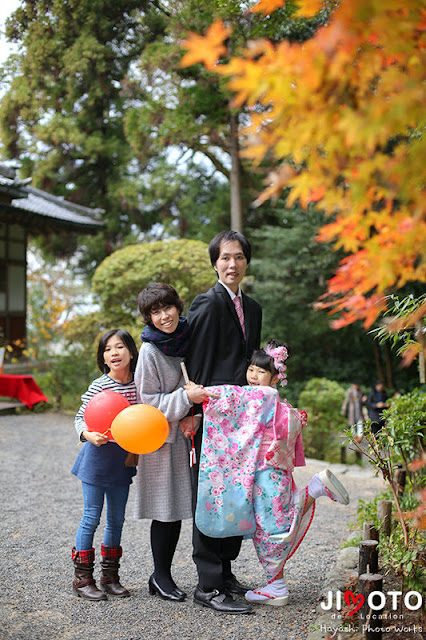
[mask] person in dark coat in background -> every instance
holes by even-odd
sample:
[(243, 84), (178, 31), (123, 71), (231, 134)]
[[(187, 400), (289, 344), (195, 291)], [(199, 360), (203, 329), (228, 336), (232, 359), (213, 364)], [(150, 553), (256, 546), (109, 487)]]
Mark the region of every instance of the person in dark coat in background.
[[(356, 443), (361, 443), (363, 436), (363, 414), (362, 410), (363, 400), (363, 393), (358, 382), (354, 380), (346, 392), (344, 401), (341, 408), (341, 415), (347, 416), (348, 425), (352, 430)], [(344, 444), (341, 447), (341, 462), (346, 463), (346, 448)], [(356, 449), (355, 454), (356, 460), (360, 461), (362, 458), (362, 452)]]
[[(217, 235), (209, 245), (210, 260), (219, 280), (208, 292), (198, 295), (191, 304), (188, 315), (188, 320), (191, 331), (190, 346), (186, 360), (189, 376), (195, 383), (205, 386), (225, 384), (246, 385), (246, 371), (252, 352), (260, 346), (262, 311), (260, 305), (241, 291), (240, 285), (251, 259), (251, 247), (244, 235), (234, 231), (226, 231)], [(249, 589), (238, 582), (231, 570), (231, 561), (235, 560), (240, 550), (242, 536), (220, 539), (207, 537), (199, 531), (194, 522), (193, 537), (193, 558), (197, 568), (199, 580), (194, 596), (194, 603), (225, 613), (243, 614), (252, 612), (250, 606), (236, 602), (231, 594), (243, 594)], [(201, 451), (202, 433), (201, 427), (197, 432), (195, 445), (198, 459)], [(194, 504), (196, 499), (198, 482), (198, 467), (194, 466)]]
[(388, 397), (382, 381), (381, 380), (377, 380), (372, 387), (369, 393), (366, 403), (368, 411), (368, 415), (372, 423), (371, 428), (374, 435), (381, 430), (385, 423), (383, 416), (383, 410), (388, 407), (388, 402), (387, 404)]

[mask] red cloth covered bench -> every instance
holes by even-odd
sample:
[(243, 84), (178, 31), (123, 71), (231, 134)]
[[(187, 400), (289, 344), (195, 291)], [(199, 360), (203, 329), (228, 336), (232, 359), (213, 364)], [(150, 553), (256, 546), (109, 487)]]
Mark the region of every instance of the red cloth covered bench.
[(38, 402), (48, 402), (48, 398), (43, 394), (31, 375), (18, 375), (4, 374), (0, 376), (0, 396), (3, 396), (18, 399), (30, 409)]

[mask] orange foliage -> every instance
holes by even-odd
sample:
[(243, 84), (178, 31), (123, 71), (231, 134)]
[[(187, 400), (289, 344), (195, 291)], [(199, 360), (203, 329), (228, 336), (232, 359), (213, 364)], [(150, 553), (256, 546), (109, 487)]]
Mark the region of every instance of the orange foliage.
[[(425, 187), (426, 145), (424, 133), (425, 75), (425, 12), (418, 0), (342, 0), (326, 26), (320, 28), (314, 37), (302, 44), (285, 41), (275, 45), (266, 40), (249, 43), (240, 55), (214, 67), (215, 72), (225, 77), (234, 95), (232, 107), (244, 106), (251, 113), (251, 122), (242, 133), (242, 155), (256, 165), (273, 158), (273, 165), (266, 190), (257, 198), (256, 205), (279, 194), (283, 187), (290, 187), (289, 206), (297, 200), (305, 207), (311, 202), (319, 201), (331, 221), (319, 230), (318, 240), (328, 242), (348, 254), (328, 284), (328, 291), (318, 305), (340, 315), (332, 325), (337, 328), (361, 319), (368, 328), (385, 308), (384, 295), (412, 281), (426, 282), (425, 250), (426, 246)], [(253, 10), (271, 11), (284, 3), (262, 0)], [(315, 0), (300, 0), (301, 9), (308, 13), (322, 4)], [(213, 51), (216, 40), (207, 32), (201, 48)]]
[(181, 64), (182, 67), (189, 66), (198, 63), (203, 63), (208, 69), (212, 69), (220, 56), (226, 53), (225, 41), (231, 33), (231, 29), (224, 26), (220, 20), (211, 25), (208, 30), (205, 37), (199, 36), (198, 34), (191, 32), (188, 38), (185, 42), (187, 53), (182, 57)]
[(296, 15), (302, 17), (311, 17), (315, 15), (320, 11), (322, 4), (322, 0), (305, 0), (299, 3), (300, 7)]
[[(262, 12), (266, 15), (270, 14), (277, 9), (281, 7), (285, 4), (286, 0), (258, 0), (260, 1), (249, 10), (250, 13)], [(322, 0), (305, 0), (300, 3), (302, 5), (297, 13), (298, 16), (310, 17), (316, 15), (321, 8)]]
[(259, 2), (248, 11), (252, 13), (261, 12), (266, 15), (271, 13), (284, 5), (286, 0), (259, 0)]

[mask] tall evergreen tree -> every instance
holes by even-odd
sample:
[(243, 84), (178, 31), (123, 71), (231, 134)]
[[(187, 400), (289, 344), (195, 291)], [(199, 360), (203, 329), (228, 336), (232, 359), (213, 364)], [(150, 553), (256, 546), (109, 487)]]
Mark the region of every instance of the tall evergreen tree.
[[(274, 211), (268, 204), (253, 213), (249, 207), (261, 187), (263, 172), (246, 171), (238, 156), (238, 121), (244, 123), (245, 113), (230, 112), (228, 94), (220, 80), (199, 64), (185, 70), (179, 67), (182, 54), (181, 41), (189, 32), (207, 28), (218, 15), (234, 25), (234, 34), (229, 50), (236, 51), (252, 36), (268, 34), (272, 38), (302, 39), (310, 36), (327, 14), (311, 20), (293, 20), (294, 3), (290, 2), (272, 20), (246, 12), (249, 4), (231, 0), (182, 0), (172, 3), (160, 0), (68, 0), (24, 0), (7, 22), (6, 37), (21, 47), (4, 68), (2, 77), (11, 78), (0, 108), (0, 131), (4, 154), (22, 162), (22, 177), (32, 176), (34, 185), (85, 205), (102, 209), (107, 231), (80, 243), (83, 266), (89, 271), (114, 249), (142, 237), (157, 237), (166, 233), (199, 237), (229, 225), (229, 206), (235, 213), (232, 226), (240, 226), (243, 210), (245, 230), (277, 220)], [(47, 238), (49, 247), (62, 254), (74, 251), (77, 245), (68, 238)], [(199, 205), (199, 199), (205, 198), (208, 183), (211, 188), (211, 215), (206, 217)], [(200, 197), (184, 198), (189, 190), (200, 191)], [(187, 171), (175, 169), (179, 159)], [(175, 195), (170, 205), (171, 184)]]
[[(149, 228), (153, 219), (141, 218), (138, 197), (138, 167), (132, 163), (134, 154), (124, 134), (123, 119), (127, 107), (123, 86), (131, 65), (149, 41), (165, 28), (155, 2), (132, 0), (101, 1), (97, 0), (43, 0), (36, 2), (25, 0), (7, 21), (6, 34), (8, 39), (20, 45), (20, 52), (14, 55), (7, 68), (13, 76), (0, 108), (0, 122), (3, 151), (8, 157), (21, 159), (23, 176), (31, 175), (35, 186), (45, 189), (87, 206), (103, 209), (108, 231), (96, 240), (93, 249), (97, 260), (119, 245), (132, 223), (137, 223), (140, 228)], [(143, 90), (140, 86), (133, 99), (143, 98)], [(63, 245), (64, 252), (70, 245), (68, 238)]]
[(229, 53), (235, 53), (252, 38), (267, 36), (273, 40), (303, 41), (312, 36), (320, 24), (325, 24), (330, 10), (323, 10), (316, 17), (307, 19), (293, 18), (296, 8), (295, 2), (289, 2), (272, 17), (248, 13), (250, 2), (242, 3), (237, 0), (182, 0), (167, 5), (167, 37), (156, 38), (144, 49), (137, 67), (150, 97), (126, 112), (126, 132), (136, 152), (147, 162), (152, 155), (160, 153), (171, 145), (179, 148), (182, 153), (194, 158), (202, 156), (209, 166), (226, 178), (230, 186), (231, 227), (239, 230), (264, 220), (263, 215), (271, 223), (270, 208), (265, 207), (258, 212), (257, 217), (247, 221), (246, 213), (261, 187), (263, 174), (260, 170), (258, 175), (246, 168), (239, 155), (240, 128), (248, 119), (243, 110), (231, 110), (230, 105), (230, 94), (221, 79), (199, 64), (185, 69), (179, 67), (182, 54), (181, 42), (191, 32), (201, 32), (207, 29), (217, 18), (221, 18), (233, 27), (233, 35), (227, 44)]

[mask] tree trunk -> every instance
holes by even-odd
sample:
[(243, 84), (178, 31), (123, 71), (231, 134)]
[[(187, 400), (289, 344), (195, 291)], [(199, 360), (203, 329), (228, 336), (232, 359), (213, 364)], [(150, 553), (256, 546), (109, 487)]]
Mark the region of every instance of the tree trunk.
[(231, 205), (231, 229), (235, 231), (242, 232), (243, 228), (242, 219), (241, 183), (240, 163), (239, 152), (238, 125), (238, 115), (230, 113), (230, 150), (231, 160), (230, 183)]
[(380, 348), (376, 340), (373, 340), (374, 350), (375, 359), (378, 377), (378, 379), (385, 381), (384, 371), (383, 368), (380, 350)]
[(393, 373), (392, 369), (391, 352), (389, 344), (386, 342), (384, 346), (385, 352), (386, 379), (386, 386), (389, 388), (394, 389)]

